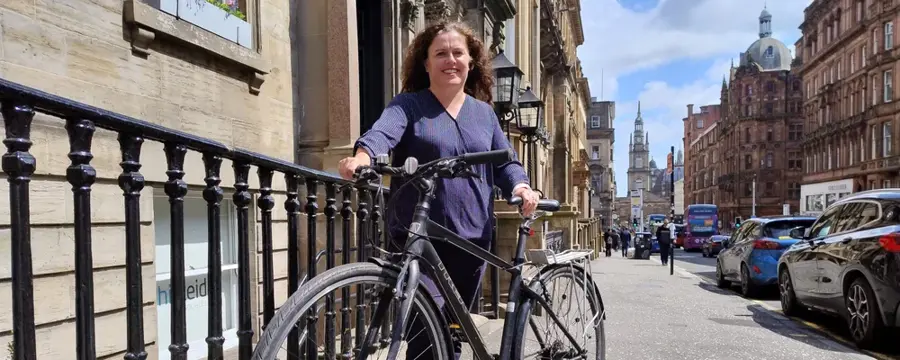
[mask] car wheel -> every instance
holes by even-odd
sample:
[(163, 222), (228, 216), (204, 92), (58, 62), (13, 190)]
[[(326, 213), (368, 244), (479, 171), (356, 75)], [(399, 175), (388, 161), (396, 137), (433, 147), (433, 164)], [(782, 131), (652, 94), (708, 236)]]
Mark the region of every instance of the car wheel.
[(730, 281), (726, 280), (721, 266), (721, 263), (717, 261), (716, 271), (716, 275), (717, 285), (720, 288), (727, 288), (731, 285)]
[(797, 300), (790, 275), (788, 270), (785, 266), (779, 273), (779, 288), (780, 298), (783, 314), (787, 316), (797, 316), (803, 309)]
[(752, 297), (755, 293), (755, 287), (751, 281), (749, 269), (746, 264), (741, 264), (741, 292), (742, 296), (748, 298)]
[(879, 308), (872, 288), (864, 278), (857, 278), (850, 286), (844, 295), (847, 312), (847, 320), (850, 334), (857, 346), (861, 348), (870, 348), (876, 341), (876, 334), (881, 333), (883, 326)]

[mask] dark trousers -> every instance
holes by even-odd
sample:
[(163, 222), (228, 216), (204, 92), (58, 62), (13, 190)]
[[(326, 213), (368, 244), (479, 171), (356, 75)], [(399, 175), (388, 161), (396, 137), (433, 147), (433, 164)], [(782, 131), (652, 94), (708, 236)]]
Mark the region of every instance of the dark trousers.
[[(466, 309), (470, 309), (475, 300), (479, 297), (478, 290), (482, 281), (486, 266), (485, 262), (451, 245), (433, 241), (433, 245), (440, 257), (443, 264), (446, 269), (466, 306)], [(437, 357), (432, 354), (428, 334), (424, 331), (424, 324), (421, 320), (422, 315), (413, 310), (410, 314), (409, 319), (413, 319), (403, 336), (408, 336), (407, 359), (432, 359)], [(450, 310), (444, 306), (446, 299), (439, 293), (436, 283), (424, 273), (424, 266), (420, 266), (423, 272), (420, 281), (420, 286), (424, 286), (429, 292), (439, 307), (448, 319), (448, 323), (457, 322), (450, 319)], [(459, 359), (461, 354), (461, 343), (454, 343), (455, 359)], [(485, 250), (489, 249), (489, 242), (479, 243)]]
[(664, 265), (668, 263), (671, 245), (668, 243), (664, 243), (660, 242), (659, 244), (661, 261)]
[(621, 250), (622, 256), (625, 257), (627, 256), (627, 251), (628, 245), (629, 245), (627, 241), (625, 241), (621, 243), (622, 250), (621, 248)]

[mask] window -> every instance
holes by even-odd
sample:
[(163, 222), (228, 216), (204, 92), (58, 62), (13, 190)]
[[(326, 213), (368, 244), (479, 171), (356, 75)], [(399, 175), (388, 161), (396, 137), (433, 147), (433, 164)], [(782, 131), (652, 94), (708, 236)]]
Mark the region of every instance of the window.
[(788, 188), (788, 198), (791, 200), (799, 200), (800, 198), (800, 187), (799, 183), (795, 182), (790, 182)]
[(774, 141), (774, 133), (773, 128), (769, 127), (767, 130), (767, 134), (766, 137), (767, 141)]
[(773, 46), (768, 46), (765, 51), (764, 54), (764, 58), (774, 58), (774, 50)]
[(893, 24), (890, 20), (884, 24), (884, 50), (891, 50), (893, 46)]
[(883, 73), (883, 102), (888, 103), (892, 101), (892, 70), (888, 70)]
[(884, 189), (891, 188), (891, 180), (885, 179), (887, 180), (883, 180), (883, 183), (882, 188)]
[(861, 65), (862, 67), (866, 67), (866, 45), (863, 45), (861, 51)]
[(877, 151), (876, 153), (877, 148), (876, 139), (877, 139), (876, 134), (876, 125), (871, 125), (870, 128), (870, 133), (871, 147), (870, 145), (871, 153), (871, 159), (876, 159), (877, 157)]
[(878, 92), (876, 88), (877, 80), (876, 76), (872, 76), (871, 83), (873, 88), (871, 92), (871, 105), (873, 106), (878, 104), (877, 102), (878, 98), (877, 94)]
[(851, 141), (851, 142), (848, 148), (849, 150), (848, 165), (853, 165), (855, 160), (855, 142)]
[[(185, 248), (185, 284), (187, 327), (187, 338), (189, 345), (188, 359), (198, 359), (206, 356), (207, 347), (205, 341), (208, 325), (208, 296), (213, 295), (208, 293), (208, 248), (207, 205), (198, 192), (194, 192), (185, 197), (184, 206)], [(154, 216), (156, 283), (156, 291), (158, 342), (161, 349), (166, 349), (170, 343), (171, 299), (170, 270), (170, 208), (167, 196), (153, 197)], [(226, 350), (237, 345), (238, 288), (237, 237), (235, 217), (232, 203), (227, 198), (222, 200), (220, 216), (222, 243), (222, 268), (221, 272), (222, 286), (223, 332)], [(168, 358), (168, 352), (160, 352), (160, 358)]]
[(824, 214), (816, 221), (810, 229), (809, 235), (813, 238), (819, 238), (827, 236), (830, 232), (830, 231), (840, 212), (841, 206), (836, 206), (826, 210)]
[(747, 170), (752, 169), (752, 156), (748, 154), (744, 156), (745, 168)]
[(774, 158), (774, 154), (772, 153), (767, 153), (765, 159), (765, 164), (766, 168), (772, 168), (773, 166)]
[(642, 190), (640, 189), (644, 189), (643, 180), (641, 179), (637, 179), (635, 182), (635, 189)]
[(882, 156), (887, 157), (891, 155), (892, 149), (892, 131), (890, 122), (885, 122), (882, 126), (882, 135), (883, 147)]
[(860, 0), (856, 2), (856, 13), (855, 11), (856, 17), (856, 22), (859, 23), (862, 21), (863, 13), (863, 5), (862, 0)]
[(591, 128), (600, 128), (600, 116), (598, 115), (595, 115), (591, 116)]
[(592, 160), (599, 160), (600, 158), (600, 147), (596, 145), (595, 145), (593, 146), (592, 147)]
[(181, 20), (186, 21), (239, 45), (248, 48), (253, 48), (252, 27), (246, 16), (249, 1), (229, 0), (218, 0), (215, 5), (204, 0), (160, 0), (147, 2), (162, 11), (177, 17)]
[(744, 192), (744, 196), (747, 197), (753, 196), (754, 189), (753, 188), (753, 183), (745, 183)]
[(790, 124), (789, 127), (788, 139), (791, 141), (797, 141), (802, 139), (802, 133), (803, 129), (802, 124)]
[(877, 29), (873, 29), (872, 32), (872, 38), (873, 50), (873, 54), (877, 54), (878, 43), (878, 39), (877, 35), (878, 35)]
[(503, 44), (505, 53), (510, 54), (509, 56), (515, 56), (516, 52), (516, 35), (517, 31), (516, 26), (516, 21), (517, 17), (515, 17), (505, 21), (504, 31), (505, 39)]
[(750, 141), (751, 143), (751, 135), (750, 128), (745, 128), (745, 142), (749, 143)]
[(840, 80), (842, 77), (842, 62), (840, 61), (838, 61), (837, 66), (837, 78)]
[(703, 128), (704, 124), (704, 122), (703, 117), (699, 117), (698, 115), (696, 123), (696, 127), (699, 129)]
[(774, 113), (774, 104), (772, 103), (766, 103), (765, 106), (765, 111), (767, 112), (765, 113), (770, 115)]
[(802, 170), (802, 160), (800, 156), (800, 152), (796, 151), (788, 152), (788, 169), (793, 170)]
[(635, 168), (639, 168), (643, 167), (642, 162), (642, 157), (638, 155), (639, 156), (635, 156)]
[(851, 74), (855, 72), (856, 70), (856, 60), (855, 62), (856, 57), (855, 53), (850, 53), (850, 72)]

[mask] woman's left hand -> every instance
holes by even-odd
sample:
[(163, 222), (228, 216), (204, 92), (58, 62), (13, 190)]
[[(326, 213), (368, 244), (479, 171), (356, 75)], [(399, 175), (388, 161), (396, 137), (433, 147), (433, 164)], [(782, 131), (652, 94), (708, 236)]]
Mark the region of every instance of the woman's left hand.
[(523, 200), (521, 207), (523, 215), (527, 216), (531, 216), (536, 209), (539, 199), (538, 193), (526, 187), (522, 187), (517, 189), (513, 195), (521, 197)]

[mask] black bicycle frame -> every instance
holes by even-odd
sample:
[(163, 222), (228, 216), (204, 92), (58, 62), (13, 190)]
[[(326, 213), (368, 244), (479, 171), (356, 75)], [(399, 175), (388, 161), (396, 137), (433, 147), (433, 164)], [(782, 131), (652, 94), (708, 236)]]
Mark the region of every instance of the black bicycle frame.
[[(559, 325), (563, 325), (544, 299), (527, 287), (523, 287), (521, 267), (525, 263), (524, 254), (530, 228), (524, 224), (520, 226), (514, 259), (511, 263), (468, 241), (446, 228), (428, 219), (431, 201), (434, 197), (434, 181), (426, 179), (417, 179), (415, 185), (419, 189), (421, 194), (413, 215), (406, 247), (407, 258), (402, 267), (399, 292), (404, 294), (398, 316), (394, 324), (394, 338), (404, 331), (422, 270), (436, 283), (439, 292), (445, 299), (445, 306), (448, 306), (454, 318), (458, 321), (463, 334), (468, 341), (477, 360), (493, 360), (469, 313), (469, 308), (461, 298), (455, 285), (430, 241), (432, 239), (453, 245), (486, 262), (511, 274), (507, 307), (501, 341), (500, 360), (510, 360), (513, 340), (517, 324), (516, 307), (522, 294), (537, 301), (547, 314)], [(559, 327), (577, 349), (579, 353), (583, 351), (574, 338), (564, 326)], [(426, 261), (420, 262), (420, 258)]]

